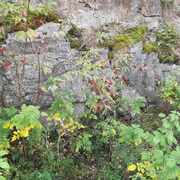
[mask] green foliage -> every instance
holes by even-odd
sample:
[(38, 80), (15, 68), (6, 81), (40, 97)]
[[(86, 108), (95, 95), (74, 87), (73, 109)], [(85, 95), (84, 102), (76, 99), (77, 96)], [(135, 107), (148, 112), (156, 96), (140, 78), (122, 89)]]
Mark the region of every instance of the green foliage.
[(92, 143), (90, 139), (90, 138), (93, 136), (87, 133), (83, 133), (85, 134), (80, 135), (77, 140), (75, 144), (75, 150), (76, 152), (80, 152), (82, 150), (84, 152), (91, 152), (92, 150)]
[(30, 126), (37, 128), (41, 128), (41, 124), (39, 120), (40, 118), (40, 112), (38, 107), (33, 106), (29, 106), (23, 105), (21, 108), (21, 110), (19, 114), (17, 114), (10, 119), (10, 121), (11, 125), (17, 128), (18, 129), (24, 128)]
[[(16, 110), (14, 108), (6, 109), (2, 110), (6, 112), (4, 115), (7, 116), (12, 116), (10, 119), (3, 122), (1, 122), (2, 134), (2, 138), (3, 136), (4, 140), (8, 141), (8, 135), (10, 132), (11, 130), (12, 134), (12, 138), (11, 140), (12, 142), (20, 139), (21, 138), (25, 138), (29, 136), (29, 132), (33, 129), (36, 128), (41, 129), (42, 126), (39, 120), (40, 118), (40, 112), (38, 108), (33, 106), (29, 106), (23, 105), (20, 112), (21, 113), (15, 114)], [(13, 115), (14, 113), (14, 117)]]
[(53, 180), (52, 176), (51, 175), (48, 171), (45, 171), (45, 170), (41, 172), (36, 170), (37, 171), (35, 171), (32, 173), (28, 175), (28, 174), (23, 175), (18, 178), (20, 178), (26, 180)]
[(143, 97), (139, 97), (133, 100), (133, 99), (127, 97), (123, 97), (119, 100), (121, 101), (117, 103), (119, 104), (120, 102), (121, 104), (119, 108), (119, 110), (124, 111), (128, 111), (129, 109), (132, 113), (136, 114), (140, 114), (141, 112), (141, 110), (144, 106), (145, 108), (145, 98)]
[(178, 58), (175, 53), (175, 50), (177, 47), (178, 36), (175, 30), (172, 26), (168, 25), (167, 25), (162, 29), (156, 33), (156, 41), (154, 42), (149, 41), (144, 43), (143, 50), (144, 52), (149, 54), (155, 52), (153, 53), (158, 53), (158, 56), (161, 63), (167, 63), (171, 64), (174, 63), (178, 63)]
[(0, 39), (3, 40), (8, 32), (21, 31), (27, 31), (28, 28), (32, 29), (36, 29), (37, 28), (44, 23), (53, 21), (54, 22), (60, 22), (60, 19), (57, 13), (51, 5), (47, 4), (40, 5), (35, 7), (29, 6), (27, 4), (21, 3), (10, 3), (5, 1), (1, 1), (3, 2), (0, 2)]
[[(133, 178), (142, 177), (150, 179), (174, 179), (178, 178), (180, 172), (179, 169), (178, 164), (179, 158), (178, 158), (180, 151), (180, 147), (176, 138), (180, 132), (180, 126), (179, 122), (180, 118), (180, 113), (174, 111), (166, 117), (165, 115), (161, 114), (163, 125), (152, 133), (146, 132), (136, 126), (128, 127), (123, 126), (122, 130), (121, 128), (122, 133), (121, 138), (121, 142), (130, 143), (130, 144), (134, 142), (136, 146), (137, 145), (142, 145), (143, 144), (151, 148), (145, 149), (144, 150), (144, 145), (141, 154), (141, 160), (140, 164), (137, 163), (136, 166), (139, 167), (137, 166), (144, 163), (144, 162), (148, 162), (148, 166), (143, 166), (142, 169), (137, 169), (137, 173)], [(131, 131), (133, 135), (129, 136), (124, 136), (125, 131)], [(174, 146), (173, 148), (171, 147)]]
[(12, 118), (17, 112), (17, 109), (16, 108), (12, 106), (13, 107), (5, 108), (0, 108), (0, 114), (1, 120), (8, 120)]
[(152, 53), (153, 51), (154, 53), (158, 52), (158, 47), (156, 43), (154, 42), (146, 42), (143, 47), (143, 51), (148, 54)]
[(164, 82), (164, 84), (161, 89), (161, 96), (163, 100), (179, 110), (180, 108), (180, 86), (177, 80), (175, 80), (177, 79), (172, 77), (168, 79)]
[(174, 50), (177, 44), (177, 35), (175, 29), (173, 27), (166, 25), (161, 31), (157, 32), (157, 38), (156, 42), (158, 47), (158, 51), (160, 62), (165, 63), (177, 63), (177, 59), (175, 53), (174, 55)]
[(129, 29), (122, 34), (119, 34), (108, 39), (105, 39), (104, 42), (101, 42), (101, 46), (110, 47), (114, 50), (117, 50), (123, 48), (128, 47), (142, 40), (143, 40), (144, 37), (147, 31), (147, 27), (145, 26), (137, 26), (137, 27)]
[[(29, 106), (23, 105), (20, 112), (17, 111), (14, 107), (6, 108), (1, 108), (0, 114), (2, 118), (1, 120), (0, 118), (0, 141), (1, 139), (0, 148), (0, 177), (4, 175), (4, 177), (7, 177), (10, 169), (7, 159), (3, 156), (8, 155), (9, 158), (10, 157), (10, 153), (12, 149), (12, 143), (19, 141), (19, 142), (26, 138), (30, 135), (30, 132), (37, 128), (38, 129), (42, 128), (40, 121), (39, 122), (40, 116), (40, 112), (38, 108), (33, 106)], [(12, 159), (16, 157), (17, 153), (12, 155)], [(18, 149), (18, 147), (16, 147), (16, 152)], [(6, 150), (10, 150), (9, 152)]]
[[(179, 144), (180, 126), (180, 113), (176, 111), (172, 111), (169, 115), (161, 114), (159, 115), (162, 120), (161, 125), (154, 130), (148, 131), (144, 130), (140, 125), (134, 124), (123, 123), (119, 117), (109, 112), (103, 113), (94, 112), (92, 107), (97, 103), (96, 99), (90, 98), (87, 104), (89, 109), (87, 116), (83, 116), (77, 120), (74, 116), (74, 110), (71, 96), (65, 94), (60, 96), (55, 100), (50, 108), (48, 113), (42, 113), (43, 118), (47, 120), (45, 129), (42, 129), (43, 133), (40, 134), (41, 138), (38, 138), (38, 141), (30, 137), (37, 136), (34, 130), (38, 130), (41, 125), (40, 121), (40, 112), (38, 108), (33, 106), (24, 106), (18, 111), (14, 108), (4, 108), (1, 110), (2, 122), (2, 129), (7, 130), (4, 137), (10, 142), (8, 158), (11, 169), (10, 170), (6, 160), (2, 155), (3, 169), (1, 175), (7, 177), (11, 174), (16, 174), (14, 179), (23, 179), (27, 180), (36, 179), (45, 179), (49, 180), (58, 178), (67, 179), (83, 179), (91, 176), (95, 179), (110, 179), (114, 180), (127, 178), (136, 179), (174, 179), (178, 178), (180, 172), (178, 167), (180, 150)], [(124, 107), (129, 105), (137, 116), (141, 112), (141, 108), (144, 107), (144, 99), (140, 98), (135, 101), (122, 101), (118, 106), (124, 102)], [(27, 137), (23, 136), (12, 141), (13, 133), (31, 126), (32, 128)], [(17, 128), (12, 130), (12, 125)]]
[(169, 6), (170, 6), (174, 4), (174, 0), (161, 0), (162, 5), (166, 6), (164, 5)]
[(3, 157), (9, 153), (6, 151), (4, 151), (0, 150), (0, 179), (4, 180), (7, 179), (3, 176), (9, 172), (10, 167), (8, 163), (7, 158)]
[(16, 32), (16, 39), (22, 41), (29, 41), (30, 40), (31, 41), (35, 38), (37, 37), (36, 31), (32, 30), (33, 29), (29, 29), (25, 32), (26, 31), (20, 31)]
[(74, 108), (73, 102), (73, 98), (71, 94), (69, 93), (63, 93), (62, 96), (56, 97), (56, 99), (52, 104), (49, 110), (50, 110), (50, 112), (52, 115), (59, 112), (62, 115), (60, 115), (62, 119), (66, 119), (73, 116)]
[(66, 36), (70, 43), (71, 48), (77, 48), (77, 49), (81, 47), (82, 48), (84, 48), (80, 46), (82, 46), (82, 38), (81, 29), (80, 29), (74, 25), (72, 25), (72, 28), (67, 32)]
[(104, 143), (108, 143), (109, 141), (113, 141), (115, 138), (119, 129), (118, 128), (119, 123), (117, 121), (110, 119), (106, 120), (107, 121), (97, 123), (96, 127), (98, 134), (99, 140)]
[(9, 107), (11, 108), (0, 108), (0, 143), (1, 141), (0, 146), (0, 150), (6, 150), (9, 146), (9, 142), (7, 138), (8, 136), (8, 130), (4, 128), (4, 124), (8, 122), (7, 121), (11, 119), (17, 112), (17, 109), (13, 107)]

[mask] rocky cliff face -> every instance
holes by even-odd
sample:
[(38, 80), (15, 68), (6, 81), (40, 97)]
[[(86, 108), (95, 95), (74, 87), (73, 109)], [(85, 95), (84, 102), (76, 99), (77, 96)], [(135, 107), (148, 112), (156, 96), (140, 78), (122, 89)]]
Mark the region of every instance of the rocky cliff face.
[[(98, 60), (114, 61), (125, 54), (131, 57), (129, 65), (129, 71), (125, 73), (129, 81), (129, 85), (125, 88), (126, 94), (130, 93), (134, 91), (138, 94), (145, 96), (151, 102), (156, 102), (158, 97), (157, 86), (158, 82), (163, 80), (168, 76), (173, 74), (179, 77), (180, 68), (179, 63), (179, 48), (176, 44), (176, 53), (177, 61), (174, 63), (160, 63), (160, 57), (161, 53), (156, 51), (148, 52), (143, 51), (145, 42), (156, 42), (156, 32), (162, 29), (166, 21), (174, 26), (177, 32), (180, 33), (180, 0), (173, 1), (159, 0), (57, 0), (57, 11), (63, 19), (63, 23), (47, 23), (36, 30), (36, 36), (30, 43), (17, 38), (16, 33), (9, 34), (5, 44), (1, 46), (6, 48), (6, 52), (1, 52), (0, 57), (1, 64), (0, 85), (0, 93), (1, 97), (0, 102), (3, 105), (9, 105), (13, 104), (17, 105), (26, 102), (33, 103), (38, 103), (42, 105), (47, 105), (52, 101), (52, 97), (50, 93), (40, 91), (40, 87), (45, 84), (50, 76), (60, 76), (70, 71), (77, 71), (77, 60), (82, 56), (82, 47), (90, 48), (94, 48), (98, 54)], [(116, 49), (114, 45), (113, 47), (113, 57), (109, 57), (109, 52), (112, 48), (107, 45), (99, 47), (98, 43), (99, 37), (96, 35), (99, 33), (106, 38), (111, 38), (124, 33), (127, 35), (126, 30), (141, 26), (145, 26), (147, 29), (143, 38), (133, 39), (133, 43), (129, 44), (125, 47)], [(76, 97), (76, 102), (81, 103), (85, 101), (85, 96), (84, 92), (85, 86), (81, 78), (78, 75), (65, 85), (75, 93)], [(68, 35), (74, 26), (79, 30), (79, 36), (77, 32), (73, 37)], [(33, 0), (33, 5), (47, 2), (44, 0)], [(112, 72), (111, 66), (109, 66), (107, 75)], [(127, 41), (121, 39), (119, 43), (122, 45), (122, 41)], [(143, 31), (135, 31), (134, 34), (138, 33)], [(75, 45), (71, 44), (75, 41)], [(80, 45), (76, 46), (78, 42)]]

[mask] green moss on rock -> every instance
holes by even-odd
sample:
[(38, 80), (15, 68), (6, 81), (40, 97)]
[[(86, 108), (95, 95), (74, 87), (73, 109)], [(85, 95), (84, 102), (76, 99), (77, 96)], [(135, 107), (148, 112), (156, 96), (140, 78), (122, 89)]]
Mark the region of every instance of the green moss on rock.
[(175, 50), (177, 46), (177, 42), (178, 36), (175, 30), (172, 26), (166, 25), (163, 29), (156, 34), (157, 38), (156, 42), (158, 47), (158, 53), (159, 59), (161, 63), (167, 63), (174, 64), (178, 62), (178, 59), (174, 52), (174, 48)]
[(146, 42), (143, 47), (143, 48), (144, 53), (151, 54), (149, 53), (154, 53), (158, 52), (158, 46), (156, 42)]
[(137, 26), (137, 27), (126, 30), (125, 32), (114, 36), (104, 40), (104, 41), (100, 46), (106, 47), (110, 47), (114, 50), (120, 49), (131, 46), (132, 45), (142, 40), (143, 40), (144, 37), (147, 31), (147, 27), (145, 26)]
[(138, 27), (131, 28), (120, 34), (118, 34), (109, 38), (106, 38), (102, 40), (104, 41), (99, 44), (100, 47), (105, 47), (109, 49), (109, 51), (108, 55), (109, 59), (113, 59), (113, 57), (114, 51), (115, 51), (132, 46), (134, 44), (139, 42), (143, 40), (147, 31), (148, 30), (146, 26), (136, 26)]
[(132, 43), (136, 43), (142, 40), (144, 39), (142, 38), (144, 38), (146, 33), (148, 30), (149, 29), (145, 26), (137, 26), (137, 27), (129, 29), (128, 31), (127, 29), (127, 32), (132, 40)]
[(155, 52), (153, 53), (158, 53), (158, 57), (160, 62), (162, 63), (175, 64), (179, 62), (179, 57), (175, 54), (175, 50), (177, 47), (178, 36), (174, 28), (168, 25), (166, 25), (166, 26), (156, 33), (156, 41), (154, 42), (148, 41), (150, 42), (145, 42), (143, 48), (143, 52), (149, 54)]
[(82, 45), (82, 33), (81, 29), (80, 29), (76, 26), (73, 24), (71, 29), (67, 32), (66, 36), (70, 43), (70, 47), (72, 48), (79, 49)]
[(178, 63), (179, 60), (176, 55), (172, 52), (173, 53), (163, 53), (158, 55), (160, 56), (158, 56), (161, 63), (175, 64)]
[[(121, 34), (119, 35), (118, 35), (114, 37), (112, 43), (113, 41), (112, 45), (113, 49), (120, 49), (130, 46), (132, 44), (132, 40), (130, 36), (127, 34)], [(111, 47), (111, 44), (110, 45)]]
[(167, 6), (168, 7), (173, 5), (175, 1), (176, 0), (161, 0), (161, 4), (164, 6)]
[(70, 47), (73, 49), (79, 49), (81, 46), (81, 42), (78, 38), (74, 38), (70, 37), (68, 38), (70, 43)]

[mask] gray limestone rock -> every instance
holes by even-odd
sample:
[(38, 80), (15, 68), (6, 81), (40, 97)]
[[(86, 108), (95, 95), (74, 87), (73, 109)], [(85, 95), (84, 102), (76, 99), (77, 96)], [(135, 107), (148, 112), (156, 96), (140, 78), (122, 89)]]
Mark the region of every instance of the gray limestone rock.
[[(171, 21), (174, 25), (180, 34), (178, 8), (180, 3), (179, 0), (175, 0), (176, 13), (174, 17), (174, 10), (170, 9), (164, 9), (159, 0), (81, 0), (77, 1), (73, 0), (56, 0), (59, 14), (65, 17), (63, 23), (59, 24), (51, 22), (43, 25), (35, 31), (35, 38), (28, 40), (17, 39), (17, 33), (9, 34), (5, 46), (7, 50), (4, 54), (0, 54), (1, 67), (0, 70), (0, 103), (3, 105), (19, 105), (22, 103), (37, 103), (43, 106), (47, 106), (51, 103), (53, 99), (51, 91), (47, 92), (42, 88), (47, 82), (50, 77), (62, 77), (70, 72), (75, 72), (79, 67), (77, 63), (83, 53), (79, 49), (71, 48), (69, 40), (66, 36), (68, 31), (72, 28), (72, 23), (82, 30), (82, 39), (84, 44), (89, 48), (93, 47), (97, 48), (97, 32), (102, 31), (109, 35), (113, 35), (126, 29), (146, 23), (150, 32), (154, 32), (158, 30), (163, 23), (164, 19), (163, 15), (168, 14), (170, 10), (173, 15)], [(156, 53), (147, 54), (143, 53), (143, 43), (141, 42), (131, 46), (128, 52), (131, 57), (131, 61), (129, 65), (129, 71), (125, 72), (129, 79), (129, 87), (127, 87), (127, 92), (132, 89), (135, 93), (146, 97), (149, 102), (157, 103), (158, 99), (158, 82), (163, 80), (174, 73), (180, 80), (180, 66), (176, 65), (160, 64)], [(86, 99), (85, 93), (86, 83), (76, 72), (71, 79), (64, 82), (64, 84), (60, 84), (61, 88), (70, 90), (74, 93), (76, 103), (78, 103), (77, 112), (83, 112), (83, 103)], [(98, 57), (96, 54), (92, 55), (92, 61), (103, 60), (108, 60), (108, 49), (97, 49)], [(111, 77), (112, 69), (108, 67), (98, 75)], [(31, 4), (43, 3), (47, 2), (47, 0), (33, 0)], [(117, 52), (114, 56), (118, 58), (124, 55)], [(149, 37), (153, 39), (155, 37)]]

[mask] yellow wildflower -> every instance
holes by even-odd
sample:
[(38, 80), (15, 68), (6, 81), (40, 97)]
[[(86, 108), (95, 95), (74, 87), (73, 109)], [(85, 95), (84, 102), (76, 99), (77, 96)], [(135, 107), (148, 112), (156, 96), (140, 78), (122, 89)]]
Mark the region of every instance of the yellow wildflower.
[(26, 127), (26, 128), (21, 129), (19, 132), (20, 137), (21, 137), (25, 138), (29, 136), (29, 132), (31, 128)]
[(53, 120), (60, 121), (61, 120), (60, 113), (55, 113), (52, 117)]
[(140, 177), (143, 177), (143, 174), (142, 173), (138, 173), (136, 174)]
[(19, 133), (19, 131), (14, 131), (13, 134), (11, 141), (12, 142), (18, 140), (20, 138)]
[(17, 136), (13, 135), (11, 139), (11, 142), (13, 142), (17, 140)]
[(134, 164), (132, 164), (128, 166), (127, 170), (130, 171), (135, 171), (136, 169), (136, 165)]
[(22, 129), (21, 129), (13, 132), (13, 135), (11, 140), (12, 142), (17, 140), (21, 138), (25, 138), (29, 136), (29, 132), (31, 129), (31, 127), (27, 127)]
[(13, 127), (14, 126), (10, 123), (12, 122), (6, 122), (3, 126), (4, 129), (12, 129)]

